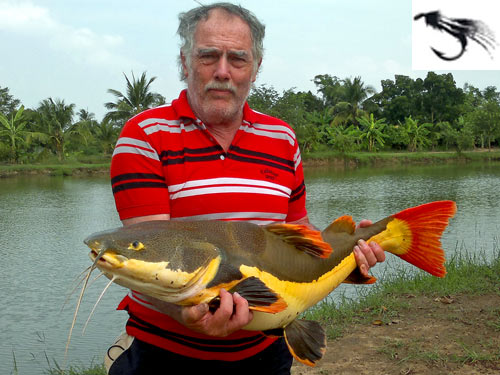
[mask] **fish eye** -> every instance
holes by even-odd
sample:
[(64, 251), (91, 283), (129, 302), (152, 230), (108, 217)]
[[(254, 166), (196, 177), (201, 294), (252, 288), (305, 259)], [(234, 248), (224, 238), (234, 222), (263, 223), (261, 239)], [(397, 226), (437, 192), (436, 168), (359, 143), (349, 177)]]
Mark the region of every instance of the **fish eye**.
[(128, 249), (132, 250), (139, 251), (145, 248), (144, 244), (141, 242), (137, 240), (133, 241), (135, 242), (132, 242), (128, 248)]

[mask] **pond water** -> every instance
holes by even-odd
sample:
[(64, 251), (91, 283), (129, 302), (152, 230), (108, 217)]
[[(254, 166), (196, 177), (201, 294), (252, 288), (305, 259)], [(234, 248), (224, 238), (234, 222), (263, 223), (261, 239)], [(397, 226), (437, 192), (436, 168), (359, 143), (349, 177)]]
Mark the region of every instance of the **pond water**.
[[(108, 178), (17, 177), (0, 180), (0, 239), (2, 258), (0, 265), (0, 338), (0, 374), (12, 374), (14, 369), (14, 357), (20, 375), (42, 374), (47, 368), (64, 364), (64, 351), (78, 293), (74, 293), (65, 305), (78, 275), (89, 265), (88, 250), (82, 241), (90, 233), (121, 225), (116, 214)], [(443, 245), (448, 257), (458, 250), (483, 253), (489, 257), (498, 250), (500, 223), (497, 216), (500, 211), (500, 164), (494, 164), (373, 169), (369, 168), (343, 171), (324, 169), (306, 169), (306, 182), (308, 190), (308, 210), (312, 222), (322, 229), (339, 215), (350, 214), (357, 221), (364, 218), (377, 220), (408, 207), (435, 200), (449, 199), (457, 201), (458, 211), (443, 236)], [(98, 306), (83, 336), (81, 331), (94, 304), (107, 281), (100, 278), (89, 288), (81, 308), (69, 350), (67, 362), (72, 365), (89, 365), (92, 361), (100, 363), (107, 347), (123, 330), (127, 313), (114, 311), (125, 292), (121, 287), (113, 285)], [(399, 266), (398, 260), (391, 260), (373, 269), (374, 276), (380, 276)], [(333, 293), (353, 293), (349, 286), (341, 286)]]

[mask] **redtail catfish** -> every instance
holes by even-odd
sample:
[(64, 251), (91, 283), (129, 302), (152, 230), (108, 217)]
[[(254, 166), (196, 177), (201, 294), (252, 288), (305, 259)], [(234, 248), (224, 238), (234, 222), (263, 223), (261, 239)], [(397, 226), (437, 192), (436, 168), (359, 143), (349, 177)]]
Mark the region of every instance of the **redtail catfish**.
[(457, 208), (453, 201), (438, 201), (407, 209), (379, 221), (368, 227), (357, 228), (350, 216), (341, 216), (320, 233), (304, 226), (291, 224), (273, 224), (262, 226), (244, 222), (210, 221), (187, 222), (177, 221), (158, 221), (144, 222), (91, 235), (84, 241), (92, 250), (90, 254), (95, 266), (116, 283), (167, 302), (183, 305), (206, 303), (213, 307), (217, 306), (220, 288), (236, 292), (248, 300), (250, 309), (254, 311), (253, 319), (245, 328), (275, 335), (284, 335), (291, 354), (299, 361), (313, 367), (326, 351), (326, 336), (322, 327), (316, 322), (297, 319), (298, 315), (324, 298), (342, 282), (373, 283), (375, 278), (363, 278), (357, 270), (353, 249), (359, 239), (377, 242), (385, 250), (438, 277), (445, 276), (444, 257), (440, 237)]

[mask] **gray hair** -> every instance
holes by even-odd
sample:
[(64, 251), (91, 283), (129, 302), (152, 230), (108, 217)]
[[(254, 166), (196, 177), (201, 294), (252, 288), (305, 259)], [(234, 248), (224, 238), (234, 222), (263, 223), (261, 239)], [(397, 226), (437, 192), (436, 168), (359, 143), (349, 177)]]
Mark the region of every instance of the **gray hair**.
[[(265, 34), (265, 25), (262, 24), (253, 13), (239, 5), (223, 2), (206, 5), (202, 5), (185, 12), (179, 13), (179, 19), (180, 23), (177, 32), (181, 39), (181, 51), (186, 60), (186, 64), (189, 68), (191, 61), (191, 54), (194, 43), (194, 34), (197, 26), (200, 20), (207, 20), (209, 16), (209, 12), (214, 9), (221, 9), (232, 15), (237, 16), (247, 23), (250, 28), (253, 43), (252, 50), (252, 54), (254, 58), (254, 72), (256, 72), (263, 55), (263, 41)], [(185, 77), (180, 56), (178, 60), (181, 78), (181, 80), (185, 80)]]

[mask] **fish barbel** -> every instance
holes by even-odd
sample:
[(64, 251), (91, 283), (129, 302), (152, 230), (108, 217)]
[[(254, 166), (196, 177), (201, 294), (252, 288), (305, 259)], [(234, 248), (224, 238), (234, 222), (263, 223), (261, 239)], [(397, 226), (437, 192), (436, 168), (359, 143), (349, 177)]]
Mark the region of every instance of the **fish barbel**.
[(283, 334), (292, 355), (300, 362), (313, 367), (326, 351), (326, 335), (319, 323), (297, 319), (298, 315), (324, 298), (342, 282), (374, 283), (375, 277), (364, 278), (358, 270), (353, 250), (359, 239), (377, 242), (383, 249), (436, 276), (442, 277), (446, 274), (440, 238), (450, 219), (457, 210), (453, 201), (438, 201), (407, 209), (379, 221), (368, 227), (358, 228), (350, 216), (341, 216), (320, 233), (300, 224), (273, 224), (261, 226), (245, 222), (207, 221), (149, 221), (93, 234), (84, 241), (91, 248), (90, 257), (101, 271), (117, 284), (164, 301), (186, 306), (205, 303), (216, 308), (221, 288), (238, 293), (248, 300), (250, 309), (254, 311), (253, 320), (243, 329)]

